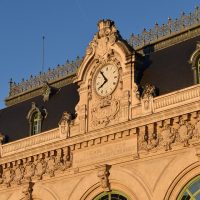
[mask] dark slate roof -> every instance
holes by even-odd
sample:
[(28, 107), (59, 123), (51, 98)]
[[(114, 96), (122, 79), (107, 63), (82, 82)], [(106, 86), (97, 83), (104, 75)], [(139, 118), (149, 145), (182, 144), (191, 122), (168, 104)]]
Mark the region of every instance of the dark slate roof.
[(35, 102), (36, 106), (40, 108), (45, 108), (47, 111), (47, 117), (43, 120), (42, 127), (42, 131), (46, 131), (58, 127), (58, 124), (64, 111), (67, 111), (75, 115), (75, 107), (79, 100), (78, 87), (76, 84), (70, 84), (63, 87), (46, 102), (43, 101), (43, 96), (38, 96), (28, 100), (0, 110), (0, 132), (5, 135), (8, 141), (12, 141), (20, 139), (29, 136), (29, 123), (27, 117), (26, 119), (28, 113), (31, 108), (33, 102)]
[(140, 83), (143, 87), (146, 83), (150, 83), (154, 85), (158, 88), (160, 94), (164, 94), (193, 85), (194, 83), (194, 77), (191, 64), (188, 62), (193, 52), (195, 51), (197, 42), (200, 40), (200, 36), (193, 38), (188, 40), (155, 52), (149, 54), (145, 56), (144, 65), (144, 71)]

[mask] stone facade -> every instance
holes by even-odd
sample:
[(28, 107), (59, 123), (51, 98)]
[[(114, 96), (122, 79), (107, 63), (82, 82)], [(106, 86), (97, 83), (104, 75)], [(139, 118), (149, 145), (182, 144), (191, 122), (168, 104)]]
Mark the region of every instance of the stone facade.
[[(85, 56), (74, 79), (74, 83), (78, 83), (80, 100), (76, 107), (77, 116), (74, 120), (68, 112), (64, 112), (57, 128), (26, 138), (5, 144), (0, 143), (0, 200), (7, 200), (92, 200), (101, 193), (114, 190), (122, 192), (131, 200), (176, 200), (185, 184), (200, 173), (200, 88), (199, 84), (160, 96), (154, 97), (155, 87), (151, 84), (146, 85), (141, 95), (135, 82), (135, 76), (137, 60), (135, 51), (131, 50), (128, 44), (122, 39), (113, 22), (109, 20), (103, 20), (98, 23), (99, 30), (87, 48)], [(119, 77), (115, 90), (107, 96), (101, 96), (97, 94), (95, 85), (96, 75), (107, 64), (117, 66)], [(99, 86), (103, 88), (107, 80)]]

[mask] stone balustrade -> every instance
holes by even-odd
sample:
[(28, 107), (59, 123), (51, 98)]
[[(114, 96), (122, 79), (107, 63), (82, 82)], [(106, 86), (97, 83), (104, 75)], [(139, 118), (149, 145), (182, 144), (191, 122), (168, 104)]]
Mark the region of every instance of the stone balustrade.
[(12, 142), (2, 145), (1, 156), (2, 157), (4, 157), (10, 155), (14, 153), (18, 153), (29, 149), (47, 144), (55, 142), (62, 139), (62, 134), (61, 136), (60, 132), (59, 128), (58, 128), (47, 131), (40, 134), (29, 137)]
[(163, 110), (164, 110), (182, 105), (184, 104), (193, 102), (199, 100), (200, 96), (200, 86), (199, 84), (181, 90), (157, 97), (153, 99), (153, 111), (156, 112)]

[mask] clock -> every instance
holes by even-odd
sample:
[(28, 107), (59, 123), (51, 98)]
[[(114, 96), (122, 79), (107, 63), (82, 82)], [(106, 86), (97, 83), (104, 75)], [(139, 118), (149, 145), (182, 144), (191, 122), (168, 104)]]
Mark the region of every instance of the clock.
[(95, 89), (98, 95), (105, 97), (105, 96), (109, 95), (114, 91), (117, 86), (119, 78), (119, 73), (118, 68), (114, 65), (109, 64), (107, 65), (102, 67), (97, 73), (95, 77)]

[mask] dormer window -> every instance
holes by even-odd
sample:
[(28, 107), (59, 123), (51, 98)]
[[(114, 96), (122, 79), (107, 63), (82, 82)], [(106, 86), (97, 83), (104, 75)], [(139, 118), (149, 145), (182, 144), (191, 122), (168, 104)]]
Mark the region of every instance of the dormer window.
[(41, 114), (38, 112), (34, 112), (32, 116), (31, 125), (31, 135), (33, 135), (37, 134), (41, 132)]
[(46, 119), (47, 113), (46, 109), (42, 108), (44, 109), (39, 109), (33, 101), (32, 106), (28, 113), (27, 118), (29, 122), (29, 135), (34, 135), (40, 133), (42, 129), (42, 123), (44, 119), (45, 117)]
[(196, 46), (196, 50), (193, 53), (190, 58), (189, 63), (192, 64), (192, 68), (194, 75), (194, 82), (195, 84), (199, 84), (200, 82), (200, 42), (197, 42)]
[(197, 68), (196, 66), (197, 76), (197, 83), (200, 83), (200, 57), (197, 62)]

